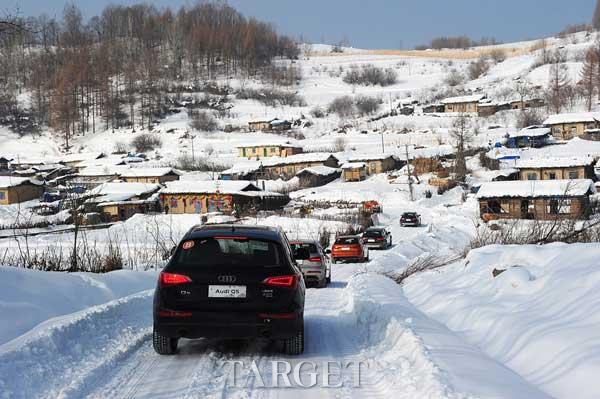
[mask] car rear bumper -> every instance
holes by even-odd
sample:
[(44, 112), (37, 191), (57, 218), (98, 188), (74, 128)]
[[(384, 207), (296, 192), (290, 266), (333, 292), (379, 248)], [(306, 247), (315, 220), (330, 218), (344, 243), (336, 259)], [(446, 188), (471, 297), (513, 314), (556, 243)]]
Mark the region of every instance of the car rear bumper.
[(324, 268), (314, 267), (316, 268), (312, 268), (308, 267), (310, 268), (302, 268), (301, 270), (304, 277), (304, 280), (308, 283), (315, 283), (323, 280), (326, 279), (326, 273)]
[(264, 313), (218, 312), (192, 312), (192, 316), (184, 317), (164, 317), (154, 314), (154, 328), (161, 334), (168, 337), (187, 338), (193, 339), (202, 338), (223, 338), (227, 339), (248, 338), (258, 338), (283, 339), (293, 337), (302, 326), (303, 319), (301, 311), (287, 313)]
[(387, 247), (387, 241), (382, 241), (380, 242), (365, 242), (365, 244), (364, 244), (367, 248), (374, 249), (383, 249)]
[(409, 226), (416, 227), (420, 226), (420, 224), (419, 222), (407, 221), (403, 221), (399, 223), (403, 226)]
[(335, 257), (335, 261), (338, 262), (357, 263), (363, 262), (365, 258), (363, 257), (365, 256), (355, 257), (357, 256), (348, 257)]

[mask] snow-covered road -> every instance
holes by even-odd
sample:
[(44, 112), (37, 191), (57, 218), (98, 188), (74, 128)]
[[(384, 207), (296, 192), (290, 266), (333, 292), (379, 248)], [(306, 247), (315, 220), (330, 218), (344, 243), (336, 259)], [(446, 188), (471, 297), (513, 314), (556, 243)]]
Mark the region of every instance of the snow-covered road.
[[(350, 398), (465, 398), (532, 399), (549, 397), (516, 373), (440, 323), (425, 315), (408, 301), (401, 286), (378, 272), (400, 268), (413, 258), (432, 252), (443, 255), (457, 250), (469, 235), (453, 226), (454, 213), (445, 207), (418, 208), (423, 213), (425, 226), (416, 230), (397, 226), (397, 210), (388, 205), (389, 214), (383, 214), (379, 221), (390, 226), (397, 245), (386, 251), (371, 251), (371, 262), (364, 264), (336, 264), (332, 272), (333, 283), (326, 289), (308, 289), (305, 308), (306, 352), (300, 357), (283, 357), (277, 345), (264, 341), (246, 343), (217, 340), (180, 341), (180, 352), (176, 356), (162, 357), (154, 353), (151, 343), (152, 289), (42, 323), (17, 339), (0, 346), (0, 398), (59, 397), (64, 398), (259, 398), (315, 397)], [(318, 366), (316, 386), (308, 388), (299, 385), (309, 383), (311, 369), (303, 368), (299, 381), (290, 374), (292, 388), (285, 388), (285, 379), (275, 385), (272, 376), (273, 367), (285, 367), (280, 361), (289, 363), (293, 370), (303, 362)], [(358, 388), (355, 367), (342, 371), (340, 380), (335, 364), (331, 369), (332, 377), (328, 384), (341, 387), (325, 387), (323, 366), (327, 362), (364, 363)], [(234, 382), (231, 361), (242, 362)], [(444, 224), (432, 223), (443, 218)]]

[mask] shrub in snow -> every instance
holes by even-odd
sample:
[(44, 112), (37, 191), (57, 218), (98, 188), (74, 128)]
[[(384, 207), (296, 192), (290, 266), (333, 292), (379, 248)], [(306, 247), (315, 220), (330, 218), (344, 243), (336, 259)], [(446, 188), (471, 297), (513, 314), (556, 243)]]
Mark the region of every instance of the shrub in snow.
[(374, 113), (378, 111), (381, 103), (380, 99), (373, 97), (363, 96), (359, 96), (356, 100), (355, 104), (358, 111), (361, 115), (366, 115)]
[(351, 70), (345, 74), (342, 80), (347, 84), (373, 86), (378, 85), (383, 87), (395, 84), (397, 81), (397, 74), (393, 69), (389, 68), (384, 69), (384, 68), (377, 67), (371, 64), (367, 64), (360, 67), (356, 66), (352, 66)]
[(153, 150), (158, 147), (160, 147), (162, 143), (159, 137), (151, 134), (144, 133), (137, 136), (132, 140), (131, 144), (134, 148), (136, 152), (141, 153), (148, 152)]
[(465, 79), (464, 75), (459, 72), (458, 70), (454, 69), (452, 69), (449, 73), (444, 80), (445, 84), (451, 87), (455, 87), (460, 85), (464, 83)]
[(212, 132), (218, 129), (218, 124), (216, 120), (213, 115), (208, 112), (204, 111), (192, 111), (190, 125), (192, 129), (199, 131)]
[(355, 112), (355, 107), (353, 99), (349, 96), (343, 96), (335, 99), (329, 104), (328, 108), (328, 112), (337, 114), (341, 118), (346, 118), (352, 116)]

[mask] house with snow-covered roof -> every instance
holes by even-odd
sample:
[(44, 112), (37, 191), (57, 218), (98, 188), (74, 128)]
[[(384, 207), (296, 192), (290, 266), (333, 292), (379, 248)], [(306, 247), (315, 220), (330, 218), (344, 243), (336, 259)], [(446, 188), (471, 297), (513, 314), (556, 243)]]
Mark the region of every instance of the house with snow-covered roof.
[(537, 126), (530, 126), (522, 129), (516, 132), (509, 132), (506, 145), (509, 148), (538, 148), (543, 147), (548, 144), (548, 141), (552, 133), (552, 131), (549, 127)]
[(367, 164), (363, 162), (347, 162), (341, 166), (342, 172), (343, 180), (347, 182), (353, 182), (362, 181), (366, 179), (368, 174), (367, 171)]
[(218, 212), (230, 213), (234, 211), (244, 212), (251, 209), (258, 210), (277, 210), (289, 202), (289, 196), (278, 193), (263, 191), (249, 181), (229, 181), (219, 180), (217, 181), (174, 181), (166, 183), (166, 187), (160, 190), (159, 194), (162, 207), (165, 213), (172, 214), (200, 214)]
[(42, 183), (32, 179), (19, 177), (7, 176), (0, 176), (0, 205), (6, 205), (24, 202), (39, 198), (41, 197), (44, 191)]
[(569, 113), (552, 115), (543, 122), (544, 126), (548, 127), (552, 129), (552, 135), (559, 140), (569, 140), (575, 137), (580, 137), (584, 135), (587, 130), (596, 129), (600, 128), (600, 112), (582, 112), (580, 113)]
[(536, 180), (489, 182), (482, 185), (476, 195), (479, 205), (481, 218), (486, 221), (502, 219), (562, 220), (567, 219), (586, 219), (590, 213), (590, 196), (596, 192), (594, 182), (588, 179), (579, 179), (577, 180)]
[(126, 182), (137, 182), (148, 183), (163, 184), (170, 181), (175, 181), (180, 179), (181, 173), (172, 168), (168, 167), (143, 168), (131, 167), (120, 172), (121, 179)]
[(596, 180), (594, 169), (596, 161), (593, 157), (583, 156), (578, 157), (554, 157), (536, 158), (520, 159), (515, 162), (514, 168), (519, 169), (520, 180), (563, 180), (586, 179)]
[(302, 147), (293, 145), (289, 143), (269, 143), (250, 145), (238, 146), (238, 156), (244, 158), (255, 158), (257, 159), (269, 157), (286, 157), (291, 155), (300, 154), (303, 152)]
[(277, 179), (281, 178), (287, 180), (291, 179), (300, 171), (306, 168), (318, 166), (325, 166), (333, 168), (339, 167), (339, 159), (330, 153), (304, 153), (283, 157), (273, 157), (258, 161), (248, 161), (237, 163), (233, 167), (222, 172), (220, 175), (223, 180), (236, 180)]
[(475, 94), (471, 95), (453, 97), (447, 98), (442, 100), (441, 102), (444, 106), (444, 112), (449, 113), (478, 113), (478, 103), (486, 97), (482, 94)]
[(353, 153), (346, 157), (347, 162), (356, 163), (365, 163), (367, 168), (367, 174), (370, 175), (382, 173), (393, 170), (395, 169), (397, 165), (396, 158), (389, 154), (367, 153)]
[(303, 169), (295, 175), (298, 178), (300, 187), (305, 188), (313, 187), (317, 187), (325, 185), (335, 180), (341, 176), (341, 171), (337, 168), (333, 168), (325, 166), (316, 166)]
[(88, 211), (98, 211), (102, 216), (103, 221), (107, 222), (116, 221), (123, 221), (138, 213), (145, 214), (149, 212), (158, 211), (158, 198), (157, 194), (161, 186), (157, 184), (142, 183), (114, 182), (106, 182), (88, 191), (90, 198), (86, 201), (85, 206)]

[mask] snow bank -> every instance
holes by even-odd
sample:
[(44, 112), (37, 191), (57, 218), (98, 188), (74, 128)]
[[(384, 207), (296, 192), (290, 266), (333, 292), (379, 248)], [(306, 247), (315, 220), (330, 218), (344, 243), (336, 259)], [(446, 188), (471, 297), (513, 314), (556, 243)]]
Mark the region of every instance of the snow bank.
[[(596, 310), (600, 301), (600, 271), (598, 267), (600, 244), (554, 244), (543, 246), (492, 246), (472, 251), (465, 262), (457, 263), (443, 270), (414, 276), (405, 283), (405, 292), (410, 300), (429, 315), (442, 322), (493, 357), (519, 373), (529, 381), (556, 398), (573, 398), (590, 399), (600, 397), (600, 381), (597, 377), (600, 372), (600, 315)], [(493, 279), (492, 269), (505, 269), (512, 268)]]
[(365, 273), (350, 279), (344, 295), (348, 300), (346, 307), (340, 316), (362, 343), (363, 351), (357, 356), (370, 364), (369, 375), (378, 379), (377, 384), (396, 398), (470, 398), (479, 397), (488, 399), (497, 398), (546, 398), (547, 396), (530, 385), (514, 372), (485, 355), (477, 348), (470, 345), (442, 325), (430, 319), (410, 304), (396, 283), (381, 275)]
[(93, 306), (108, 302), (121, 297), (152, 288), (156, 283), (156, 272), (117, 271), (105, 274), (45, 272), (29, 270), (11, 267), (0, 267), (0, 291), (2, 295), (0, 299), (0, 345), (5, 343), (25, 333), (40, 323), (54, 317), (71, 313)]
[(92, 389), (97, 379), (107, 372), (124, 356), (139, 346), (151, 333), (151, 313), (153, 290), (149, 290), (67, 316), (49, 320), (28, 333), (0, 347), (0, 398), (24, 398), (45, 397), (49, 398), (84, 397), (86, 391)]

